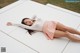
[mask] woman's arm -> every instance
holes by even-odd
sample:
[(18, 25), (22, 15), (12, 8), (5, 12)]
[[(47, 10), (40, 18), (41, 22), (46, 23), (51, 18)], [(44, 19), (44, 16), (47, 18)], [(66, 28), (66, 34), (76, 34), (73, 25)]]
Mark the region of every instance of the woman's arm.
[(32, 19), (35, 20), (42, 20), (36, 16), (33, 16)]
[(8, 21), (7, 26), (17, 26), (22, 28), (34, 30), (31, 26), (29, 26), (22, 24), (17, 24), (9, 22)]

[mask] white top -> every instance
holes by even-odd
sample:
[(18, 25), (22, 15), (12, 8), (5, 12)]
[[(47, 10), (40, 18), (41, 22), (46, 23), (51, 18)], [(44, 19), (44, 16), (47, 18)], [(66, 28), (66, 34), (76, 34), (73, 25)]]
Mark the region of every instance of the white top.
[[(35, 16), (35, 20), (36, 20), (33, 24), (32, 26), (28, 26), (23, 24), (13, 24), (13, 26), (18, 26), (22, 28), (34, 30), (38, 31), (42, 31), (43, 26), (45, 21), (39, 18), (36, 18)], [(33, 17), (33, 19), (34, 19), (34, 18)]]

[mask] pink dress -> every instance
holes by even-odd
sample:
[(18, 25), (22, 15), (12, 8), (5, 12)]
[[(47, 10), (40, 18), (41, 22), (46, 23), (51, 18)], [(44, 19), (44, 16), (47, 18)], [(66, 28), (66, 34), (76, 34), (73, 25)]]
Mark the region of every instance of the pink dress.
[(46, 21), (43, 26), (43, 30), (42, 31), (47, 35), (45, 35), (47, 39), (48, 39), (52, 40), (54, 37), (54, 33), (56, 29), (57, 22), (55, 21)]

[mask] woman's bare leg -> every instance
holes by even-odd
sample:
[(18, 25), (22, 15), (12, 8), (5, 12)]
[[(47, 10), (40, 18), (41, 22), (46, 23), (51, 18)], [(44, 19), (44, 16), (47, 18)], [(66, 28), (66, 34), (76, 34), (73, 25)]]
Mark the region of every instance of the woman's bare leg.
[(72, 34), (68, 33), (70, 32), (65, 32), (57, 30), (55, 30), (54, 35), (55, 38), (64, 37), (65, 37), (71, 40), (71, 41), (80, 42), (80, 37), (77, 37)]
[(64, 25), (58, 22), (56, 28), (58, 30), (65, 31), (63, 32), (67, 31), (74, 34), (79, 34), (80, 36), (80, 32), (76, 30), (75, 29)]
[(55, 38), (64, 37), (66, 37), (67, 36), (66, 32), (61, 31), (59, 30), (55, 30), (54, 35)]
[(68, 32), (67, 33), (68, 36), (66, 37), (73, 41), (78, 42), (80, 42), (80, 36), (75, 34), (72, 34)]

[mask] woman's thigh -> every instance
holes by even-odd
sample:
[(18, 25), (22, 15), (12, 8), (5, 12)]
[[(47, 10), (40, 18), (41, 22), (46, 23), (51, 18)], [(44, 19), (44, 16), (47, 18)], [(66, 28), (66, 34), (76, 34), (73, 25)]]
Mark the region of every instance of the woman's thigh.
[(67, 29), (68, 27), (58, 22), (56, 26), (56, 29), (58, 30), (65, 31), (63, 32), (67, 31)]
[(66, 37), (66, 32), (58, 30), (55, 30), (54, 35), (55, 38), (64, 37)]

